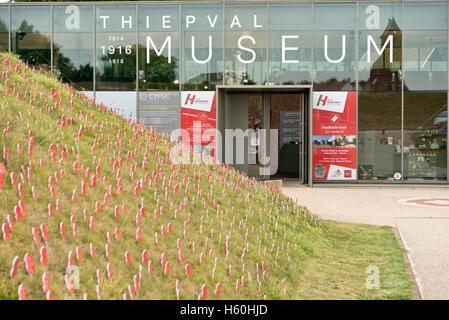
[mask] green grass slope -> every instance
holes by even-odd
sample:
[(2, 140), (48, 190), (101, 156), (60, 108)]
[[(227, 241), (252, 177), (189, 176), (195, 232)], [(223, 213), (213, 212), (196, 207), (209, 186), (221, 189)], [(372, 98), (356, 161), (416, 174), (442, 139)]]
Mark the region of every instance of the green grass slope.
[[(391, 229), (322, 221), (292, 200), (219, 164), (173, 164), (175, 145), (166, 138), (125, 119), (106, 107), (97, 104), (46, 73), (29, 67), (12, 55), (0, 54), (0, 129), (2, 136), (0, 143), (0, 172), (0, 223), (2, 227), (0, 245), (0, 299), (18, 299), (21, 292), (27, 299), (124, 299), (297, 299), (412, 298), (411, 284), (402, 258), (403, 250), (398, 247)], [(366, 289), (366, 268), (371, 265), (378, 266), (380, 273), (380, 289)], [(64, 238), (61, 225), (66, 226)], [(143, 257), (145, 249), (149, 259)]]

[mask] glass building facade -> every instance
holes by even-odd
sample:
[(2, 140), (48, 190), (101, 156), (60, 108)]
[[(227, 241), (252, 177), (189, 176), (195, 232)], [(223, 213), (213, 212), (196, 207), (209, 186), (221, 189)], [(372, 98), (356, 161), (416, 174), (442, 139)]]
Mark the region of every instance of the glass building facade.
[(138, 106), (142, 97), (150, 92), (214, 91), (217, 85), (267, 85), (271, 86), (296, 85), (311, 85), (314, 91), (332, 91), (355, 92), (357, 104), (357, 181), (404, 183), (447, 183), (448, 27), (448, 1), (387, 1), (309, 2), (305, 1), (267, 2), (186, 2), (140, 2), (96, 3), (29, 3), (0, 5), (0, 50), (15, 52), (30, 64), (47, 68), (62, 79), (100, 101), (114, 105), (127, 115), (139, 119)]

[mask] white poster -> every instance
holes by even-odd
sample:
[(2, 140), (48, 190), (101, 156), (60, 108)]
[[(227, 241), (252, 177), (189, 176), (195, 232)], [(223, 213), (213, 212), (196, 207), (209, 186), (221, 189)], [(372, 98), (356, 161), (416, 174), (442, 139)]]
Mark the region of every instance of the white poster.
[(319, 91), (321, 92), (313, 92), (313, 109), (341, 113), (343, 113), (345, 108), (348, 93), (346, 92)]
[(215, 94), (215, 91), (182, 91), (181, 96), (181, 107), (184, 108), (190, 109), (207, 112), (211, 111), (214, 98)]
[(335, 165), (330, 165), (329, 170), (327, 177), (327, 180), (352, 180), (356, 179), (356, 170), (352, 168)]

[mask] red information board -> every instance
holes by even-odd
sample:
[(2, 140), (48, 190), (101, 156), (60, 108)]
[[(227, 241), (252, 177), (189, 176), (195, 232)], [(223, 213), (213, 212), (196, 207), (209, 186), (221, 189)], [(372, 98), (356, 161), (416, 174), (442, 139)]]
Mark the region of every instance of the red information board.
[(339, 135), (356, 135), (356, 92), (314, 92), (313, 97), (313, 136), (330, 135), (334, 136)]
[(215, 157), (216, 113), (216, 99), (214, 91), (183, 91), (181, 95), (181, 127), (188, 132), (188, 137), (182, 136), (183, 142), (191, 145), (194, 151), (201, 153), (207, 156), (211, 156)]
[(356, 180), (356, 93), (354, 92), (328, 92), (322, 91), (313, 93), (313, 180)]

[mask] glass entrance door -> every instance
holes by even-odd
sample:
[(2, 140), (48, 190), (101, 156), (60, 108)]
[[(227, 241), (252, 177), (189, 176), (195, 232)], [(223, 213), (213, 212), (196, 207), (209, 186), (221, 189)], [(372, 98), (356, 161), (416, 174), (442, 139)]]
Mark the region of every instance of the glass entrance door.
[(271, 174), (271, 179), (277, 179), (303, 181), (305, 147), (304, 142), (304, 93), (273, 93), (270, 97), (270, 111), (271, 117), (270, 122), (271, 130), (277, 130), (278, 134), (278, 144), (276, 149), (272, 147), (271, 158), (277, 155), (278, 161), (277, 170)]
[(259, 180), (265, 180), (266, 175), (263, 168), (265, 164), (263, 160), (260, 156), (260, 153), (264, 147), (263, 139), (262, 135), (265, 128), (264, 94), (254, 94), (248, 96), (248, 176), (253, 177)]
[(262, 92), (234, 91), (230, 90), (223, 95), (219, 94), (218, 100), (223, 107), (218, 108), (217, 125), (224, 138), (221, 149), (224, 163), (228, 164), (249, 177), (259, 180), (289, 180), (302, 183), (308, 183), (307, 177), (308, 163), (306, 157), (308, 156), (307, 131), (307, 112), (308, 96), (307, 92), (283, 93), (282, 91), (276, 92)]

